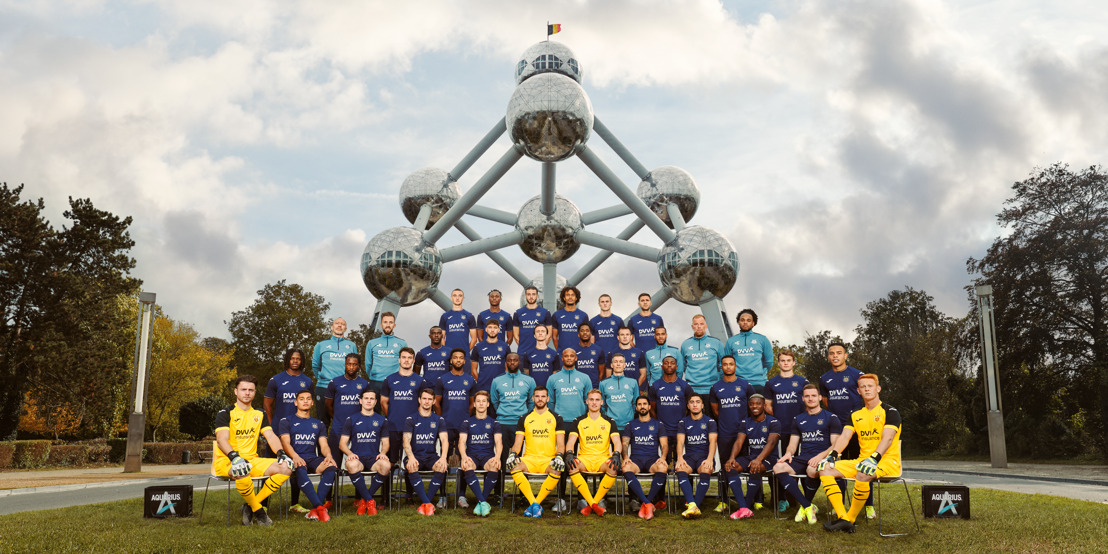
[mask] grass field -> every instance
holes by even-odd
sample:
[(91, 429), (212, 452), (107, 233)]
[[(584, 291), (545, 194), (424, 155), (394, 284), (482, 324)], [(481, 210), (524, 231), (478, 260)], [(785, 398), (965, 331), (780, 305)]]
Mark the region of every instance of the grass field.
[[(1064, 549), (1068, 552), (1104, 552), (1108, 544), (1108, 505), (1037, 495), (1026, 495), (981, 489), (972, 490), (972, 520), (921, 520), (922, 533), (896, 538), (879, 538), (875, 523), (860, 523), (856, 534), (827, 533), (818, 525), (796, 524), (790, 519), (774, 520), (769, 508), (759, 511), (753, 520), (733, 521), (709, 511), (699, 520), (689, 521), (664, 513), (647, 522), (631, 516), (586, 517), (576, 514), (558, 518), (550, 511), (539, 521), (495, 509), (490, 518), (477, 518), (461, 510), (440, 510), (433, 518), (417, 515), (413, 506), (371, 517), (353, 515), (353, 509), (327, 523), (311, 522), (298, 516), (285, 519), (275, 512), (272, 528), (226, 526), (226, 498), (222, 489), (211, 493), (202, 524), (197, 518), (160, 520), (142, 519), (142, 502), (136, 500), (0, 516), (0, 552), (46, 551), (215, 552), (312, 552), (342, 550), (445, 552), (634, 552), (728, 552), (752, 550), (783, 552), (854, 551), (996, 551), (1039, 552)], [(898, 497), (890, 487), (884, 494), (886, 522), (899, 529), (912, 527), (902, 492)], [(919, 515), (920, 491), (913, 486), (912, 498)], [(204, 497), (202, 488), (193, 498), (197, 512)], [(232, 502), (236, 517), (240, 501)]]

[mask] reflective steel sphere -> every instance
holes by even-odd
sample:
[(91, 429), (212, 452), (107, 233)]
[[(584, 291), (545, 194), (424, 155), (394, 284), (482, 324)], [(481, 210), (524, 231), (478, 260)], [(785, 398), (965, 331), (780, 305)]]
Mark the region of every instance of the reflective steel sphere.
[(557, 263), (567, 259), (577, 252), (580, 246), (574, 238), (575, 233), (583, 228), (580, 211), (573, 202), (559, 195), (555, 195), (554, 212), (549, 216), (540, 213), (541, 197), (537, 196), (525, 203), (518, 213), (516, 227), (524, 237), (520, 247), (527, 256), (536, 261), (543, 263)]
[(396, 227), (381, 232), (369, 241), (362, 255), (361, 270), (365, 287), (379, 300), (388, 296), (403, 306), (414, 305), (427, 298), (431, 290), (438, 284), (442, 270), (442, 259), (437, 248), (423, 240), (421, 232), (409, 227)]
[(739, 269), (738, 256), (732, 244), (721, 234), (711, 229), (697, 226), (683, 228), (661, 251), (658, 261), (659, 280), (671, 289), (672, 297), (685, 304), (696, 305), (713, 295), (722, 298), (730, 291), (736, 281)]
[(514, 143), (521, 147), (526, 155), (539, 161), (552, 162), (563, 160), (574, 154), (577, 148), (588, 140), (593, 124), (594, 116), (590, 100), (579, 84), (569, 77), (556, 73), (544, 73), (531, 77), (517, 86), (509, 102), (506, 117), (506, 126)]
[[(544, 294), (543, 277), (539, 276), (532, 279), (528, 284), (537, 287), (538, 291), (538, 306), (544, 306)], [(567, 282), (566, 278), (559, 274), (556, 277), (556, 285), (555, 298), (559, 297), (562, 289), (566, 286)], [(526, 307), (525, 290), (520, 297), (520, 307)], [(564, 304), (558, 299), (556, 308), (547, 308), (552, 312), (558, 309), (564, 308)]]
[(444, 170), (433, 168), (423, 168), (414, 172), (405, 179), (401, 187), (399, 195), (400, 204), (404, 215), (410, 223), (414, 223), (422, 206), (430, 203), (432, 210), (428, 225), (435, 224), (460, 196), (460, 190), (456, 181), (451, 180), (448, 173)]
[(683, 218), (687, 222), (691, 219), (697, 210), (700, 198), (700, 192), (692, 176), (684, 170), (673, 166), (662, 166), (650, 172), (640, 184), (637, 190), (637, 194), (670, 228), (674, 227), (667, 210), (668, 203), (675, 203), (678, 207)]
[(515, 81), (517, 85), (533, 75), (549, 72), (555, 72), (571, 78), (580, 83), (581, 79), (581, 70), (573, 52), (563, 44), (551, 41), (542, 41), (528, 48), (521, 56), (515, 67)]

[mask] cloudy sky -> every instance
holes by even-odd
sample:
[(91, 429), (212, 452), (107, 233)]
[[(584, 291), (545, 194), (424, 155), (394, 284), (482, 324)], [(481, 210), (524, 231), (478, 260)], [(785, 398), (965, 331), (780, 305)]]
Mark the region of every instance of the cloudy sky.
[[(999, 231), (994, 220), (1013, 182), (1056, 160), (1078, 167), (1100, 163), (1108, 145), (1107, 13), (1098, 2), (878, 0), (834, 1), (368, 1), (291, 2), (206, 0), (137, 2), (0, 0), (0, 179), (46, 201), (50, 220), (61, 226), (67, 197), (89, 197), (99, 208), (134, 217), (136, 272), (171, 316), (193, 323), (204, 335), (227, 336), (229, 314), (250, 304), (263, 285), (285, 278), (325, 297), (353, 324), (370, 321), (375, 301), (362, 285), (357, 264), (368, 239), (387, 228), (408, 225), (398, 207), (398, 190), (405, 176), (422, 167), (452, 168), (505, 113), (517, 59), (528, 46), (544, 39), (546, 22), (563, 24), (556, 38), (576, 52), (595, 113), (648, 168), (674, 164), (692, 173), (702, 191), (703, 205), (690, 223), (713, 227), (729, 237), (741, 256), (740, 280), (725, 300), (730, 313), (753, 306), (762, 317), (758, 330), (787, 344), (826, 328), (850, 338), (863, 304), (906, 285), (926, 290), (949, 315), (965, 314), (966, 257), (980, 256)], [(617, 255), (581, 285), (590, 314), (600, 292), (612, 292), (618, 314), (631, 313), (636, 293), (660, 288), (654, 264)], [(505, 307), (515, 309), (519, 287), (483, 257), (447, 264), (440, 287), (469, 291), (467, 307), (478, 311), (491, 284), (506, 291)], [(558, 165), (559, 190), (586, 211), (617, 203), (614, 196), (575, 157)], [(539, 190), (539, 163), (524, 158), (480, 203), (513, 212)], [(429, 301), (401, 312), (399, 334), (419, 346), (441, 311)], [(693, 308), (671, 301), (659, 310), (677, 338), (684, 337)], [(460, 181), (464, 192), (510, 145), (506, 135)], [(633, 188), (639, 181), (595, 135), (589, 145)], [(512, 246), (502, 251), (527, 274), (540, 274), (541, 267)], [(569, 276), (596, 251), (585, 247), (558, 270)], [(467, 218), (484, 235), (502, 233), (504, 225)], [(589, 229), (613, 234), (628, 224), (628, 216)], [(654, 247), (662, 243), (646, 229), (633, 240)], [(465, 241), (452, 230), (439, 245)]]

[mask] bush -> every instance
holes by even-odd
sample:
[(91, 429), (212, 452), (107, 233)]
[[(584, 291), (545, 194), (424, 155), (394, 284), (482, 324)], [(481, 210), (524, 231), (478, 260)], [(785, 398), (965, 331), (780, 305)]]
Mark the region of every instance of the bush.
[(107, 464), (110, 460), (111, 448), (105, 444), (95, 444), (88, 447), (87, 458), (88, 463), (93, 464)]
[(209, 449), (206, 443), (144, 443), (144, 453), (143, 460), (145, 463), (164, 464), (180, 464), (182, 459), (182, 455), (184, 451), (191, 451), (192, 460), (197, 460), (199, 450), (204, 449)]
[(107, 439), (106, 443), (109, 449), (108, 461), (112, 463), (124, 463), (126, 452), (127, 438), (115, 438)]
[(206, 396), (182, 405), (179, 412), (179, 431), (197, 440), (213, 434), (215, 425), (215, 418), (218, 412), (226, 408), (228, 403), (222, 398), (217, 396)]
[(59, 444), (61, 445), (51, 445), (45, 462), (47, 466), (82, 466), (88, 464), (88, 455), (90, 447), (84, 444)]
[(13, 461), (13, 457), (15, 450), (15, 446), (13, 442), (0, 442), (0, 469), (8, 469), (12, 467)]
[(47, 440), (25, 440), (25, 441), (14, 441), (13, 466), (17, 468), (34, 468), (43, 466), (46, 462), (50, 451), (51, 441)]

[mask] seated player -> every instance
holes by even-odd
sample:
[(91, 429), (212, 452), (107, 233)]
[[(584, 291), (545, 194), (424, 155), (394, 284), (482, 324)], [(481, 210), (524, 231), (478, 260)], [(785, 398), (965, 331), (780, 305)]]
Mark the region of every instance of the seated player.
[[(445, 474), (448, 469), (447, 459), (449, 439), (445, 419), (432, 411), (435, 395), (432, 389), (426, 388), (419, 392), (419, 407), (416, 413), (406, 419), (403, 430), (404, 451), (407, 457), (405, 468), (408, 474), (408, 480), (423, 503), (416, 509), (419, 514), (430, 516), (434, 514), (435, 508), (432, 500), (445, 480)], [(432, 480), (426, 491), (419, 471), (433, 471)]]
[[(360, 395), (361, 411), (347, 418), (343, 423), (340, 437), (339, 448), (345, 455), (345, 468), (356, 491), (355, 507), (357, 515), (376, 515), (377, 511), (373, 495), (380, 486), (384, 484), (392, 465), (388, 456), (390, 438), (387, 431), (387, 421), (384, 416), (374, 412), (379, 394), (371, 388), (365, 388)], [(370, 486), (366, 487), (363, 472), (367, 470), (374, 472)]]
[[(714, 459), (716, 454), (717, 430), (716, 421), (704, 414), (704, 404), (700, 395), (691, 395), (686, 402), (690, 414), (680, 420), (677, 427), (677, 462), (675, 468), (677, 478), (687, 506), (681, 517), (688, 519), (698, 517), (701, 513), (699, 507), (708, 492), (711, 476), (714, 472)], [(698, 477), (698, 484), (694, 495), (689, 473), (696, 473)]]
[[(292, 473), (292, 460), (280, 447), (280, 441), (274, 433), (264, 412), (252, 408), (251, 404), (257, 391), (257, 379), (250, 375), (242, 375), (234, 381), (235, 406), (219, 411), (215, 420), (216, 445), (214, 452), (212, 471), (213, 475), (235, 478), (237, 490), (245, 501), (242, 510), (243, 525), (253, 524), (268, 526), (273, 523), (260, 503), (280, 488)], [(259, 439), (264, 437), (270, 448), (279, 455), (276, 459), (259, 457), (257, 451)], [(252, 477), (268, 477), (259, 492), (255, 493)]]
[[(310, 416), (310, 412), (314, 403), (311, 389), (303, 389), (296, 394), (297, 415), (280, 420), (278, 427), (278, 433), (284, 450), (292, 454), (295, 484), (307, 497), (313, 507), (305, 516), (308, 520), (329, 521), (330, 517), (327, 511), (330, 506), (330, 500), (325, 503), (320, 500), (329, 496), (335, 480), (337, 465), (333, 459), (322, 421)], [(309, 471), (316, 474), (321, 474), (318, 495), (308, 475)]]
[[(813, 383), (809, 383), (804, 386), (802, 393), (802, 400), (805, 410), (796, 416), (792, 422), (785, 454), (773, 468), (776, 478), (786, 492), (801, 505), (795, 517), (796, 523), (807, 519), (809, 524), (815, 524), (817, 509), (811, 502), (819, 486), (817, 466), (831, 451), (831, 445), (836, 442), (842, 430), (842, 426), (837, 417), (828, 411), (821, 408), (819, 386)], [(806, 474), (803, 492), (798, 486), (792, 474)]]
[[(668, 450), (663, 424), (650, 416), (650, 403), (647, 397), (641, 395), (635, 402), (636, 417), (625, 428), (622, 435), (624, 459), (622, 469), (629, 488), (641, 504), (638, 517), (648, 520), (653, 518), (654, 511), (659, 508), (651, 502), (664, 488), (668, 467), (664, 455)], [(644, 494), (636, 475), (646, 469), (654, 474), (649, 494)]]
[[(602, 414), (603, 396), (599, 390), (594, 389), (588, 392), (586, 403), (589, 411), (577, 419), (571, 424), (565, 452), (566, 465), (570, 472), (571, 479), (586, 504), (581, 510), (582, 515), (593, 514), (603, 516), (606, 510), (599, 503), (615, 483), (617, 471), (622, 465), (620, 453), (622, 449), (619, 432), (614, 421), (609, 417)], [(581, 474), (582, 471), (590, 473), (605, 472), (595, 494), (590, 494), (587, 483)], [(580, 451), (574, 454), (574, 447), (580, 442)]]
[[(753, 514), (748, 506), (762, 507), (755, 502), (762, 487), (762, 475), (773, 467), (777, 459), (776, 448), (780, 433), (778, 421), (764, 412), (765, 400), (763, 394), (755, 393), (748, 398), (749, 416), (740, 422), (740, 430), (725, 466), (731, 471), (729, 485), (740, 508), (731, 514), (731, 519), (751, 518)], [(747, 492), (744, 499), (741, 487), (740, 472), (747, 472), (749, 476)], [(739, 456), (744, 449), (747, 455)]]
[[(459, 447), (461, 459), (461, 468), (467, 484), (474, 493), (478, 502), (474, 509), (474, 514), (483, 517), (490, 515), (491, 507), (487, 499), (490, 492), (494, 491), (498, 483), (501, 466), (500, 461), (502, 446), (500, 423), (488, 415), (490, 404), (489, 392), (479, 391), (474, 396), (472, 416), (463, 421), (460, 430)], [(486, 471), (483, 486), (479, 484), (475, 471), (479, 469)]]
[[(508, 456), (505, 466), (510, 472), (519, 490), (531, 504), (524, 512), (525, 517), (540, 518), (542, 514), (541, 502), (556, 488), (565, 464), (563, 459), (565, 436), (564, 423), (558, 415), (547, 408), (548, 392), (545, 387), (536, 387), (533, 396), (534, 409), (520, 419), (517, 428), (515, 442)], [(548, 473), (547, 477), (542, 484), (538, 496), (534, 495), (524, 473)]]
[[(858, 390), (865, 407), (852, 413), (851, 422), (844, 425), (843, 431), (830, 452), (818, 468), (825, 492), (838, 517), (824, 524), (824, 528), (829, 531), (855, 532), (854, 522), (863, 509), (870, 492), (870, 484), (874, 479), (901, 475), (901, 454), (900, 449), (901, 421), (899, 413), (894, 407), (883, 404), (879, 397), (880, 388), (877, 374), (864, 374), (858, 378)], [(844, 507), (841, 490), (835, 482), (836, 477), (854, 478), (855, 482), (851, 504), (848, 512)], [(842, 450), (848, 446), (851, 436), (856, 434), (858, 438), (860, 457), (854, 460), (839, 460)]]

